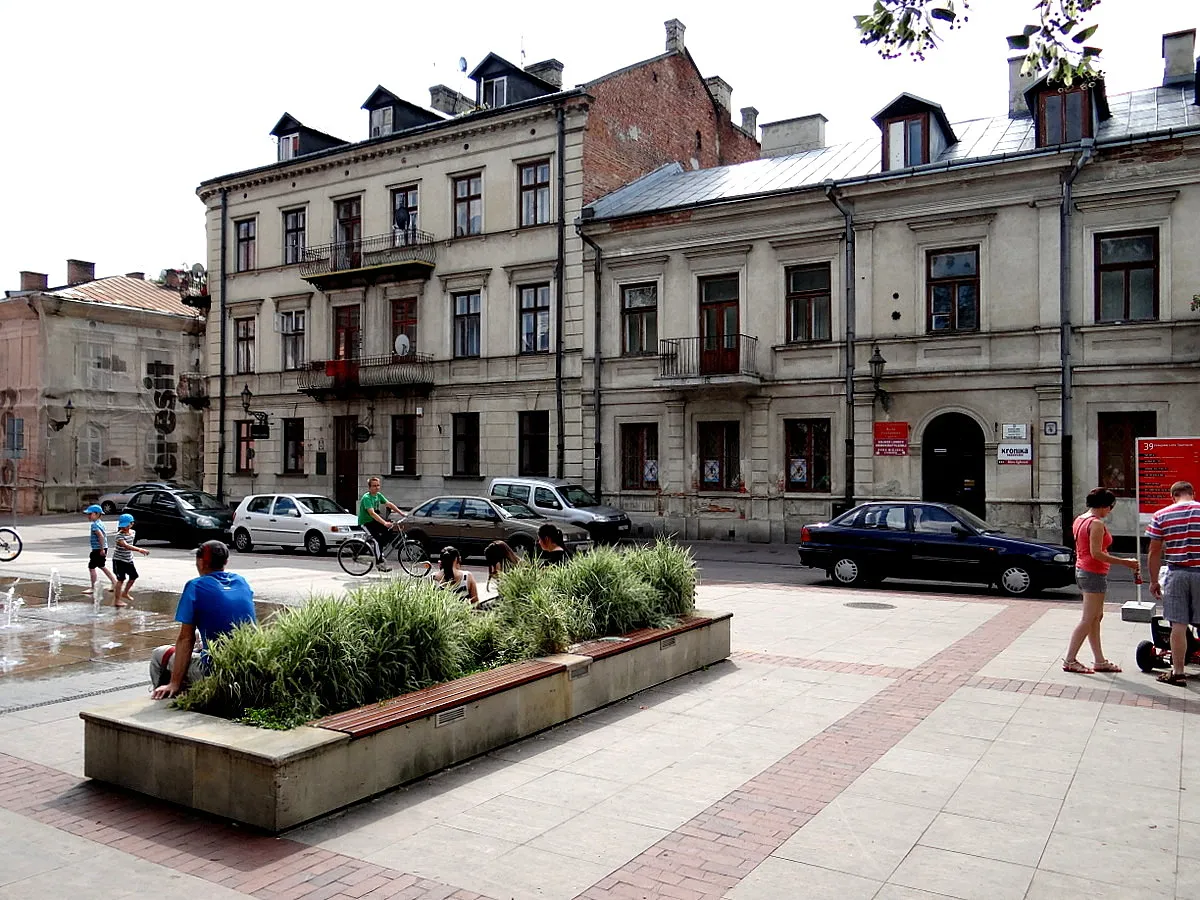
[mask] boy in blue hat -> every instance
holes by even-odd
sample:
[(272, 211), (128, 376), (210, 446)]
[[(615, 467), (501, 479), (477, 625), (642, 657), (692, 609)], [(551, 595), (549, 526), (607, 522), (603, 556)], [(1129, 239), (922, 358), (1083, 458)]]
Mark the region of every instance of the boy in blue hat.
[(149, 550), (135, 546), (134, 517), (126, 512), (118, 518), (118, 531), (115, 542), (113, 570), (117, 580), (117, 585), (114, 602), (114, 607), (127, 607), (131, 598), (131, 589), (138, 577), (138, 573), (133, 563), (133, 552), (149, 556)]
[(109, 579), (112, 591), (116, 592), (117, 587), (115, 577), (107, 566), (107, 556), (108, 546), (107, 535), (102, 522), (103, 509), (98, 505), (92, 504), (84, 510), (90, 521), (90, 550), (88, 566), (91, 583), (91, 588), (82, 592), (86, 594), (95, 594), (97, 578), (97, 569)]

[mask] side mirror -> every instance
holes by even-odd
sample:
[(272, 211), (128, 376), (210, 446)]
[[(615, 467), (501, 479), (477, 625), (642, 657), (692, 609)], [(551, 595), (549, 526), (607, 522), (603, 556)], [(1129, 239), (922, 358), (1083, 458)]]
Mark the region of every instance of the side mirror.
[(962, 539), (969, 537), (972, 533), (962, 525), (956, 524), (952, 526), (951, 531), (957, 538)]
[(299, 518), (302, 515), (298, 509), (293, 508), (289, 513), (290, 516)]

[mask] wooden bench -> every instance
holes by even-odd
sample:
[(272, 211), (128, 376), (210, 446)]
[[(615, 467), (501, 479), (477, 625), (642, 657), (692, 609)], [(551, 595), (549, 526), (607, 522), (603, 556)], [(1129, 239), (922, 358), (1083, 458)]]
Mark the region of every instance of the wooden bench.
[(702, 627), (710, 623), (713, 619), (706, 617), (691, 616), (681, 619), (678, 625), (667, 628), (647, 628), (635, 630), (620, 638), (605, 638), (588, 641), (572, 646), (569, 652), (594, 659), (601, 659)]

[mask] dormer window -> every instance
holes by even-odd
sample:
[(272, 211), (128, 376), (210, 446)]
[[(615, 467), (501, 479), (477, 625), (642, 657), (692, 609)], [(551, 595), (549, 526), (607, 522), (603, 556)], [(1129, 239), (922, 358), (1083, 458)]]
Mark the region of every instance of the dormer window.
[(278, 138), (278, 161), (288, 161), (300, 155), (300, 135), (297, 133), (286, 135)]
[(1070, 90), (1046, 90), (1038, 95), (1038, 146), (1050, 146), (1077, 142), (1083, 138), (1093, 136), (1090, 92), (1085, 86)]
[(505, 106), (507, 95), (507, 76), (489, 79), (485, 79), (482, 84), (482, 105), (488, 108), (495, 108)]
[(389, 106), (370, 111), (370, 136), (373, 138), (389, 135), (393, 132), (393, 108)]
[(928, 113), (918, 114), (887, 120), (884, 132), (883, 160), (885, 170), (892, 170), (929, 163), (929, 140)]

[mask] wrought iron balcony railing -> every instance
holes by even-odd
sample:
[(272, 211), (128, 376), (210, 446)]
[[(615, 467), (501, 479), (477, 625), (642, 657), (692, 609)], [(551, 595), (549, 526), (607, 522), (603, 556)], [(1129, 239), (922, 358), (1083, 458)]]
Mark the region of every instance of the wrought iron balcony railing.
[(436, 262), (436, 249), (433, 235), (419, 230), (395, 230), (387, 233), (354, 240), (306, 247), (300, 269), (301, 277), (310, 280), (350, 272), (412, 266), (432, 269)]
[(413, 353), (405, 356), (389, 355), (385, 356), (315, 361), (299, 372), (298, 391), (305, 393), (344, 393), (360, 390), (366, 391), (424, 387), (433, 385), (433, 360), (431, 356)]
[(659, 343), (660, 378), (671, 379), (706, 378), (712, 376), (744, 376), (759, 378), (756, 359), (758, 338), (742, 334), (728, 334), (684, 338), (662, 339)]

